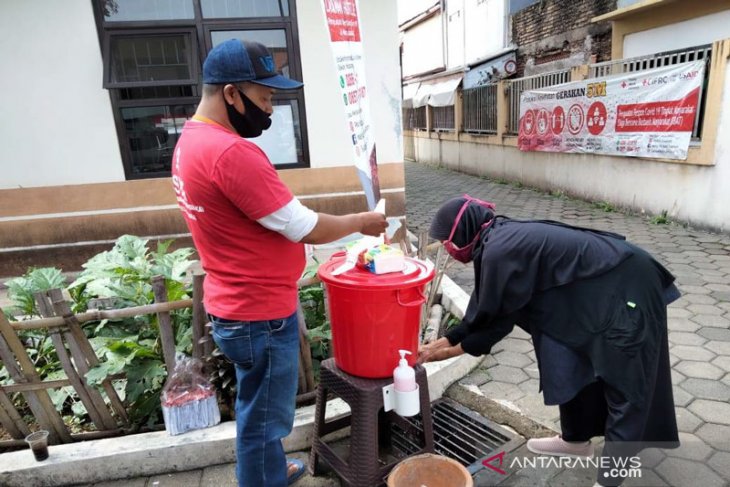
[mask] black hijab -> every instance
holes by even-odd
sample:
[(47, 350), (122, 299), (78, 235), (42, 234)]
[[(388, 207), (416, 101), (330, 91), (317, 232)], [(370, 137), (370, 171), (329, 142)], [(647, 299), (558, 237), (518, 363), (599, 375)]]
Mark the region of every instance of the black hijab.
[[(483, 224), (488, 222), (494, 218), (494, 213), (489, 209), (480, 205), (474, 201), (470, 201), (466, 209), (460, 219), (452, 240), (454, 244), (461, 248), (469, 244), (475, 237), (480, 230)], [(467, 200), (465, 197), (457, 197), (449, 200), (441, 206), (434, 217), (430, 226), (429, 235), (434, 239), (441, 241), (447, 240), (453, 227), (456, 218), (461, 208)], [(480, 245), (479, 241), (476, 246)]]

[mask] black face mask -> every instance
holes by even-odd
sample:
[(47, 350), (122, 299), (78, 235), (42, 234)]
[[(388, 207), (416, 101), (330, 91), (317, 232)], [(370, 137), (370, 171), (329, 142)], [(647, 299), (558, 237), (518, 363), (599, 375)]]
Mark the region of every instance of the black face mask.
[(262, 110), (245, 95), (241, 90), (237, 88), (245, 107), (245, 111), (243, 115), (232, 105), (227, 103), (224, 97), (224, 102), (226, 106), (229, 121), (238, 134), (242, 137), (247, 138), (251, 138), (258, 137), (262, 132), (270, 127), (272, 122), (269, 114)]

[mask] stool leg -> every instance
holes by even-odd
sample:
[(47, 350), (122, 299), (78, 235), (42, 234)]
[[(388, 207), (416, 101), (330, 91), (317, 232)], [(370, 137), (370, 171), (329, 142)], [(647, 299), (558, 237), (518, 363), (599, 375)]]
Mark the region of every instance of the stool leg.
[(419, 394), (420, 398), (421, 412), (424, 436), (424, 450), (427, 452), (434, 453), (434, 446), (433, 423), (427, 379), (419, 385), (420, 392)]
[(327, 389), (320, 384), (317, 388), (317, 393), (315, 410), (314, 427), (312, 438), (312, 445), (309, 458), (308, 467), (308, 471), (310, 475), (315, 476), (317, 472), (319, 452), (318, 450), (320, 442), (321, 432), (324, 425), (326, 409), (326, 401)]
[(378, 456), (378, 417), (382, 400), (376, 402), (369, 400), (359, 404), (351, 404), (352, 412), (350, 455), (348, 462), (353, 481), (353, 487), (371, 487), (382, 484), (378, 474), (380, 468)]

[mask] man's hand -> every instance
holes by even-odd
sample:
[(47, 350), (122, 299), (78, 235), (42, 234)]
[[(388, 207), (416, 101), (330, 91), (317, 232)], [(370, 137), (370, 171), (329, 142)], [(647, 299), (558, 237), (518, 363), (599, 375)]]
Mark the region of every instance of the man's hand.
[(360, 233), (371, 236), (378, 236), (383, 233), (384, 233), (388, 225), (383, 214), (375, 212), (364, 212), (359, 214), (361, 221), (361, 228)]
[(434, 342), (422, 345), (418, 351), (418, 363), (420, 364), (428, 362), (445, 360), (465, 353), (460, 344), (451, 346), (447, 338), (440, 338)]

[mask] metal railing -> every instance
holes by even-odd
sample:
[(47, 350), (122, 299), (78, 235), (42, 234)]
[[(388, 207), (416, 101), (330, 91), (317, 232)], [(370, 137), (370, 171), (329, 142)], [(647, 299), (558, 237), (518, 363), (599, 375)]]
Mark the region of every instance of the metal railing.
[(463, 90), (462, 132), (481, 134), (488, 134), (497, 133), (497, 127), (498, 113), (497, 108), (498, 84), (489, 84), (465, 90)]
[(513, 134), (517, 134), (519, 130), (520, 108), (520, 98), (522, 93), (526, 91), (538, 89), (565, 83), (570, 81), (570, 70), (561, 70), (513, 80), (509, 81), (507, 85), (507, 91), (509, 111), (508, 116), (508, 133)]
[[(604, 62), (589, 65), (589, 77), (594, 78), (641, 71), (701, 60), (710, 60), (712, 53), (712, 45), (708, 44), (685, 49), (664, 52), (637, 57)], [(709, 68), (705, 72), (705, 77), (700, 88), (699, 108), (696, 114), (692, 135), (693, 139), (699, 139), (701, 135), (701, 122), (705, 106), (704, 92), (709, 76)]]
[(433, 119), (432, 122), (432, 131), (455, 131), (455, 108), (453, 104), (449, 106), (437, 107), (431, 107)]
[(427, 123), (426, 114), (427, 106), (415, 108), (403, 108), (403, 123), (404, 129), (411, 130), (427, 130)]

